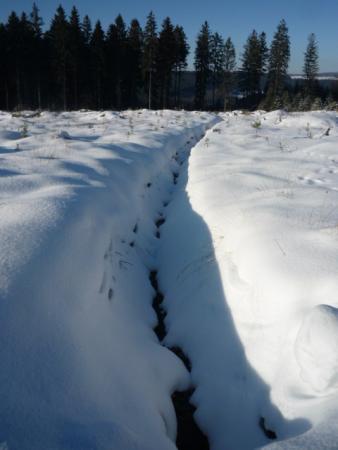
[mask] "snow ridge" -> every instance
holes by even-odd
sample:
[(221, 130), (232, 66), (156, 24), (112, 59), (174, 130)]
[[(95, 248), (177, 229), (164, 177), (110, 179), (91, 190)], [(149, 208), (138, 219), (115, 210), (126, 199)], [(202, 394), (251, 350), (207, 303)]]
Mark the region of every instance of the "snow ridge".
[[(0, 262), (0, 362), (0, 442), (11, 450), (75, 450), (96, 449), (175, 450), (176, 420), (171, 393), (189, 387), (190, 377), (182, 362), (171, 352), (160, 345), (153, 329), (157, 319), (152, 307), (153, 290), (148, 279), (149, 272), (155, 264), (157, 240), (154, 221), (172, 182), (171, 157), (190, 140), (200, 136), (215, 119), (212, 115), (198, 113), (132, 111), (124, 113), (111, 112), (43, 113), (38, 117), (13, 118), (2, 112), (0, 119), (2, 170), (0, 181), (2, 214), (0, 224), (0, 236), (3, 247)], [(24, 123), (25, 137), (16, 132)]]

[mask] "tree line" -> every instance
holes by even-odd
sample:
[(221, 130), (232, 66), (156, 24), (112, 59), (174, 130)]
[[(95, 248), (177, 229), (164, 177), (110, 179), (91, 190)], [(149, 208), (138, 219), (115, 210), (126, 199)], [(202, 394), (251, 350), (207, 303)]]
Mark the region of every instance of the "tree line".
[(105, 31), (99, 20), (93, 26), (87, 14), (82, 20), (75, 5), (68, 16), (61, 5), (57, 9), (48, 29), (44, 29), (44, 24), (37, 5), (33, 4), (31, 14), (12, 12), (6, 23), (0, 25), (0, 109), (12, 110), (21, 108), (64, 110), (85, 108), (96, 109), (119, 109), (145, 107), (152, 108), (170, 108), (189, 107), (225, 110), (239, 107), (273, 109), (283, 107), (293, 109), (310, 107), (315, 103), (321, 102), (327, 93), (321, 92), (317, 79), (318, 69), (318, 46), (314, 34), (310, 35), (304, 61), (304, 82), (291, 88), (288, 82), (287, 72), (290, 58), (290, 40), (285, 20), (280, 21), (269, 48), (266, 33), (253, 30), (245, 43), (242, 55), (237, 64), (235, 47), (230, 37), (225, 39), (217, 32), (212, 33), (206, 21), (197, 36), (194, 61), (194, 103), (182, 98), (182, 81), (186, 75), (189, 47), (183, 26), (173, 24), (169, 17), (164, 19), (159, 30), (153, 11), (148, 14), (143, 30), (138, 20), (134, 18), (128, 26), (120, 14)]
[[(265, 32), (258, 33), (255, 29), (250, 33), (246, 41), (237, 68), (235, 49), (230, 37), (225, 40), (217, 33), (211, 32), (208, 22), (204, 22), (197, 38), (195, 57), (196, 82), (195, 87), (195, 102), (197, 107), (202, 109), (209, 106), (213, 109), (225, 109), (240, 108), (272, 110), (282, 108), (290, 110), (308, 110), (314, 108), (318, 109), (324, 107), (337, 108), (333, 93), (322, 88), (318, 81), (319, 62), (318, 45), (314, 33), (309, 34), (307, 47), (304, 56), (303, 74), (302, 81), (292, 84), (288, 75), (291, 44), (287, 25), (285, 20), (280, 20), (269, 48)], [(214, 94), (218, 89), (219, 95)]]
[(11, 13), (6, 24), (0, 24), (0, 58), (3, 63), (0, 68), (0, 108), (9, 110), (26, 107), (42, 109), (114, 108), (119, 109), (142, 106), (155, 107), (177, 107), (180, 102), (180, 86), (182, 70), (186, 67), (189, 48), (183, 28), (178, 25), (173, 25), (169, 17), (164, 20), (158, 33), (155, 17), (152, 11), (148, 16), (144, 31), (136, 18), (127, 26), (120, 14), (107, 30), (103, 30), (101, 23), (97, 21), (93, 28), (89, 17), (85, 16), (81, 22), (77, 7), (73, 7), (68, 19), (62, 5), (58, 7), (48, 30), (43, 31), (43, 21), (39, 14), (39, 8), (34, 4), (31, 14), (22, 13), (20, 17), (14, 12)]

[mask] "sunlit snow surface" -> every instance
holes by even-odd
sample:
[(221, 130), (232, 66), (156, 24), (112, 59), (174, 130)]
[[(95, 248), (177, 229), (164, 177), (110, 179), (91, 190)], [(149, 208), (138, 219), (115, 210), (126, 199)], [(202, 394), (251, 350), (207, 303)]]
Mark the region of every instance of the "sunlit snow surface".
[(188, 373), (179, 359), (160, 345), (152, 329), (156, 322), (156, 316), (151, 306), (153, 292), (148, 279), (149, 271), (155, 263), (155, 218), (164, 198), (172, 188), (172, 172), (178, 164), (171, 157), (199, 138), (216, 117), (203, 113), (157, 112), (138, 111), (120, 114), (110, 112), (42, 113), (40, 117), (12, 118), (10, 114), (0, 113), (0, 243), (0, 442), (10, 450), (95, 449), (129, 449), (175, 449), (176, 419), (170, 396), (175, 389), (188, 387)]
[[(276, 432), (278, 438), (291, 440), (273, 444), (273, 448), (338, 449), (338, 309), (338, 138), (337, 117), (335, 113), (318, 112), (298, 114), (257, 112), (253, 114), (231, 113), (222, 115), (224, 122), (216, 125), (192, 151), (187, 170), (187, 197), (183, 194), (173, 209), (189, 203), (194, 212), (187, 221), (196, 231), (194, 249), (188, 239), (181, 240), (182, 251), (163, 280), (168, 290), (167, 300), (169, 329), (168, 339), (179, 342), (192, 356), (193, 372), (198, 388), (195, 398), (200, 408), (196, 414), (213, 440), (215, 449), (234, 448), (255, 448), (263, 444), (257, 429), (258, 417), (263, 417), (268, 428)], [(172, 228), (183, 226), (176, 212), (176, 219), (166, 224), (168, 239), (164, 254), (170, 251), (170, 240), (175, 234)], [(190, 316), (188, 332), (182, 316), (186, 314)]]
[[(319, 450), (338, 448), (338, 132), (336, 113), (226, 113), (216, 117), (208, 113), (130, 111), (122, 113), (107, 112), (43, 113), (36, 117), (0, 113), (0, 446), (10, 450), (169, 450), (175, 448), (176, 420), (170, 396), (173, 391), (195, 385), (196, 420), (208, 436), (212, 450), (241, 450), (258, 448)], [(180, 345), (192, 361), (192, 372), (190, 376), (179, 359), (159, 344), (152, 329), (157, 320), (151, 305), (153, 293), (147, 275), (156, 268), (165, 299), (167, 335), (165, 342), (167, 346)], [(169, 199), (160, 241), (155, 237), (158, 214)], [(258, 425), (263, 417), (266, 427), (277, 434), (278, 440), (271, 443)], [(211, 125), (215, 125), (193, 149), (188, 162), (184, 162), (186, 153)], [(172, 184), (172, 173), (180, 171), (177, 187)]]

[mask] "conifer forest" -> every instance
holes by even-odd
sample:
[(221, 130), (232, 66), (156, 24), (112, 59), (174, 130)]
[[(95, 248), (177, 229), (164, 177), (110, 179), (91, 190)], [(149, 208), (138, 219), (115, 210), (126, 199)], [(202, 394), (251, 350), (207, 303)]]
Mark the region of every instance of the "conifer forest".
[[(238, 108), (253, 110), (258, 108), (270, 110), (282, 107), (291, 110), (307, 110), (323, 107), (335, 109), (338, 92), (334, 85), (324, 88), (320, 86), (316, 78), (319, 70), (318, 57), (318, 46), (315, 34), (310, 34), (305, 47), (302, 81), (292, 83), (288, 73), (291, 44), (286, 21), (281, 20), (269, 44), (265, 31), (251, 31), (241, 52), (237, 55), (232, 39), (212, 30), (207, 22), (203, 23), (197, 35), (195, 47), (190, 49), (184, 28), (167, 17), (159, 24), (153, 12), (148, 13), (144, 27), (135, 18), (128, 25), (120, 14), (105, 30), (99, 21), (93, 23), (88, 15), (81, 17), (75, 5), (68, 14), (60, 4), (50, 24), (45, 23), (36, 4), (33, 4), (31, 12), (11, 13), (6, 23), (0, 24), (0, 110), (15, 110), (24, 108), (58, 110), (94, 109), (163, 108), (207, 109), (220, 111)], [(188, 67), (189, 52), (193, 53), (193, 67)]]

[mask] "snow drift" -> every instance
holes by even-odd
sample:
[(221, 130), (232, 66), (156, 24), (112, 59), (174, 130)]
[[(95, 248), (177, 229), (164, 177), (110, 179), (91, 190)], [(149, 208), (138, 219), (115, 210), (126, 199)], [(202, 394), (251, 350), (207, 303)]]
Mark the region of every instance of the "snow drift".
[[(10, 449), (175, 450), (176, 419), (170, 396), (174, 391), (194, 386), (193, 403), (197, 406), (196, 420), (209, 439), (211, 449), (337, 449), (338, 381), (338, 249), (337, 245), (338, 201), (337, 114), (321, 112), (290, 114), (283, 112), (244, 114), (237, 112), (214, 116), (206, 113), (130, 111), (123, 113), (43, 113), (41, 117), (0, 115), (0, 243), (0, 444)], [(149, 280), (149, 272), (155, 270), (167, 313), (165, 346), (180, 346), (192, 362), (191, 375), (176, 356), (160, 345), (153, 330), (157, 319), (151, 304), (154, 292)], [(158, 240), (156, 224), (160, 211), (165, 211)], [(189, 162), (183, 156), (193, 147)], [(203, 131), (215, 124), (202, 140)], [(173, 197), (173, 176), (177, 183)]]
[(140, 111), (120, 114), (87, 112), (57, 114), (45, 113), (35, 118), (13, 118), (3, 112), (0, 117), (1, 154), (0, 201), (1, 214), (0, 225), (1, 254), (0, 263), (0, 442), (11, 450), (79, 449), (175, 449), (176, 419), (170, 396), (175, 389), (184, 389), (190, 384), (189, 376), (181, 361), (160, 345), (152, 329), (157, 320), (151, 305), (153, 291), (147, 277), (154, 261), (154, 219), (172, 178), (173, 154), (182, 148), (188, 148), (215, 119), (209, 114)]
[[(210, 438), (211, 448), (218, 450), (226, 448), (250, 449), (265, 446), (273, 448), (336, 448), (338, 440), (337, 331), (338, 254), (337, 239), (338, 210), (337, 115), (333, 113), (288, 114), (279, 112), (244, 114), (237, 112), (223, 115), (224, 122), (217, 124), (193, 150), (187, 167), (186, 184), (171, 207), (176, 214), (164, 225), (160, 278), (166, 295), (168, 343), (179, 345), (190, 355), (193, 367), (192, 378), (197, 388), (194, 399), (198, 407), (197, 418), (201, 427)], [(177, 239), (181, 252), (175, 252), (170, 243)], [(170, 265), (165, 262), (164, 255), (170, 255)], [(269, 444), (271, 437), (277, 437), (278, 442)]]

